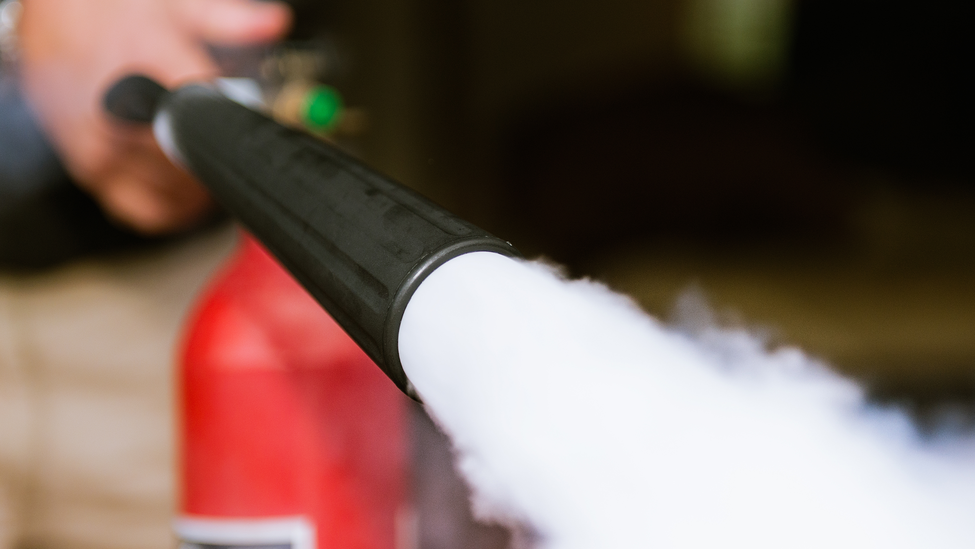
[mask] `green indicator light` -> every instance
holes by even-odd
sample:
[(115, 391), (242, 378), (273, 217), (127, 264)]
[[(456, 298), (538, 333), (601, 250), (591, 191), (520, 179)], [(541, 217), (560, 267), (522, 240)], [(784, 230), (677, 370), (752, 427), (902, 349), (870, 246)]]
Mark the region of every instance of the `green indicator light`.
[(307, 92), (304, 102), (302, 121), (309, 129), (316, 131), (326, 131), (332, 128), (338, 120), (343, 106), (340, 94), (332, 87), (321, 85), (312, 88)]

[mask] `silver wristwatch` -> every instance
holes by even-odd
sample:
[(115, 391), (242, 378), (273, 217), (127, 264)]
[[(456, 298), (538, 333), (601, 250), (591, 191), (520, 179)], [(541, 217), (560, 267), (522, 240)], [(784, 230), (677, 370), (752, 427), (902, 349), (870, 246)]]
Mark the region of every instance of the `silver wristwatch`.
[(21, 0), (2, 0), (0, 3), (0, 63), (9, 64), (16, 62), (18, 52), (17, 35), (17, 29), (22, 10), (22, 5)]

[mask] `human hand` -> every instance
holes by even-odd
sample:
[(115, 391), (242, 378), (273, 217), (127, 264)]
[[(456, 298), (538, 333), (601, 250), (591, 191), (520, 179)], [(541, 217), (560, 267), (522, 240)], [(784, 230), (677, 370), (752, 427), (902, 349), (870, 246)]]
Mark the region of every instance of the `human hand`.
[(20, 70), (25, 93), (66, 166), (79, 185), (93, 195), (109, 215), (145, 234), (159, 234), (186, 228), (199, 221), (212, 207), (208, 193), (189, 175), (170, 163), (161, 152), (148, 128), (129, 125), (106, 116), (101, 106), (103, 94), (115, 81), (126, 74), (137, 73), (148, 75), (169, 88), (187, 81), (211, 79), (219, 72), (206, 50), (206, 45), (232, 46), (265, 43), (280, 38), (290, 27), (291, 13), (286, 4), (248, 0), (23, 0), (24, 7), (18, 31)]

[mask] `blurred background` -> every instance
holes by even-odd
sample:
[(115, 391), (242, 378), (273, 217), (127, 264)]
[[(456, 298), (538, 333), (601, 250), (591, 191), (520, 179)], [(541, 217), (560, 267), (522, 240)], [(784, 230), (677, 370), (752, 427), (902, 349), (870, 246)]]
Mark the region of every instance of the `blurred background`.
[(327, 3), (298, 1), (298, 36), (328, 43), (339, 63), (332, 77), (351, 105), (363, 108), (367, 124), (350, 146), (375, 166), (520, 247), (529, 256), (543, 255), (566, 265), (573, 275), (592, 276), (633, 297), (654, 314), (668, 318), (679, 293), (693, 287), (712, 303), (721, 322), (751, 326), (767, 335), (773, 344), (795, 344), (866, 382), (875, 395), (923, 407), (928, 403), (967, 402), (975, 392), (975, 198), (970, 70), (974, 66), (971, 4), (947, 0), (608, 0), (598, 3), (571, 0), (372, 0)]
[[(288, 56), (267, 57), (267, 50), (213, 52), (228, 72), (244, 76), (306, 73), (340, 91), (348, 111), (334, 137), (342, 147), (467, 219), (512, 242), (530, 257), (543, 256), (565, 265), (571, 275), (592, 277), (636, 299), (650, 313), (669, 320), (706, 299), (721, 324), (749, 327), (775, 345), (796, 345), (863, 382), (876, 398), (944, 419), (946, 410), (970, 428), (975, 394), (975, 185), (970, 72), (975, 65), (973, 4), (956, 0), (544, 0), (290, 0), (297, 13)], [(62, 185), (43, 209), (33, 209), (7, 188), (0, 203), (0, 268), (9, 255), (20, 265), (48, 264), (51, 249), (65, 256), (115, 247), (141, 249), (145, 240), (104, 221), (93, 201), (73, 186)], [(414, 500), (437, 502), (438, 512), (422, 514), (419, 548), (507, 546), (508, 532), (475, 526), (468, 517), (465, 489), (452, 471), (449, 445), (417, 408), (412, 430)], [(165, 304), (208, 271), (174, 275), (172, 288), (156, 282), (156, 265), (136, 268), (134, 289), (159, 288)], [(133, 316), (145, 316), (148, 332), (178, 328), (178, 313), (159, 321), (133, 299)], [(153, 417), (168, 418), (168, 394), (159, 393)], [(24, 245), (26, 225), (52, 228)], [(62, 181), (67, 175), (56, 165), (41, 179)], [(77, 323), (91, 324), (90, 310), (78, 306)], [(110, 270), (105, 287), (128, 287)], [(171, 491), (170, 477), (160, 476), (157, 493)], [(156, 514), (168, 520), (169, 500), (161, 499)], [(0, 152), (18, 144), (0, 133)], [(220, 259), (210, 248), (185, 253)], [(167, 380), (169, 364), (160, 364), (154, 374)], [(65, 301), (51, 299), (49, 309), (63, 309)], [(129, 336), (132, 348), (149, 346)]]

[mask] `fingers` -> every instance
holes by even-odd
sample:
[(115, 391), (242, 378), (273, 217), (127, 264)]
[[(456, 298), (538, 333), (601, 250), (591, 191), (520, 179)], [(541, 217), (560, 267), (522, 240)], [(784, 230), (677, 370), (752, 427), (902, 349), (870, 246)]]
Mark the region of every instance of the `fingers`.
[[(191, 228), (196, 225), (212, 210), (213, 204), (209, 196), (202, 187), (192, 179), (187, 177), (179, 181), (167, 181), (167, 189), (154, 192), (153, 187), (141, 181), (128, 177), (122, 180), (108, 182), (105, 192), (95, 196), (102, 206), (105, 212), (126, 226), (144, 235), (159, 235), (170, 234)], [(175, 184), (182, 186), (182, 192), (174, 194), (170, 188)]]
[(269, 42), (282, 38), (288, 31), (291, 25), (292, 15), (290, 8), (283, 3), (252, 0), (180, 0), (174, 4), (177, 18), (189, 32), (206, 42), (217, 45), (239, 45)]
[(210, 196), (192, 177), (168, 164), (162, 159), (154, 156), (135, 163), (120, 166), (112, 173), (98, 181), (96, 189), (90, 189), (105, 211), (117, 220), (143, 234), (154, 235), (171, 233), (189, 228), (199, 222), (213, 206)]
[(88, 126), (83, 144), (72, 148), (72, 152), (81, 154), (71, 165), (75, 183), (95, 198), (106, 214), (124, 226), (146, 235), (159, 235), (177, 232), (191, 228), (205, 217), (213, 205), (208, 193), (186, 172), (174, 166), (159, 149), (148, 128), (102, 125)]
[(238, 46), (274, 41), (288, 31), (291, 23), (291, 11), (284, 3), (247, 0), (32, 0), (26, 2), (21, 27), (21, 79), (32, 105), (75, 181), (92, 194), (112, 216), (142, 232), (159, 233), (185, 228), (205, 214), (212, 204), (204, 191), (189, 176), (172, 166), (155, 145), (149, 130), (132, 130), (106, 117), (101, 109), (101, 96), (114, 81), (130, 72), (142, 72), (171, 88), (186, 81), (215, 77), (219, 71), (203, 44)]

